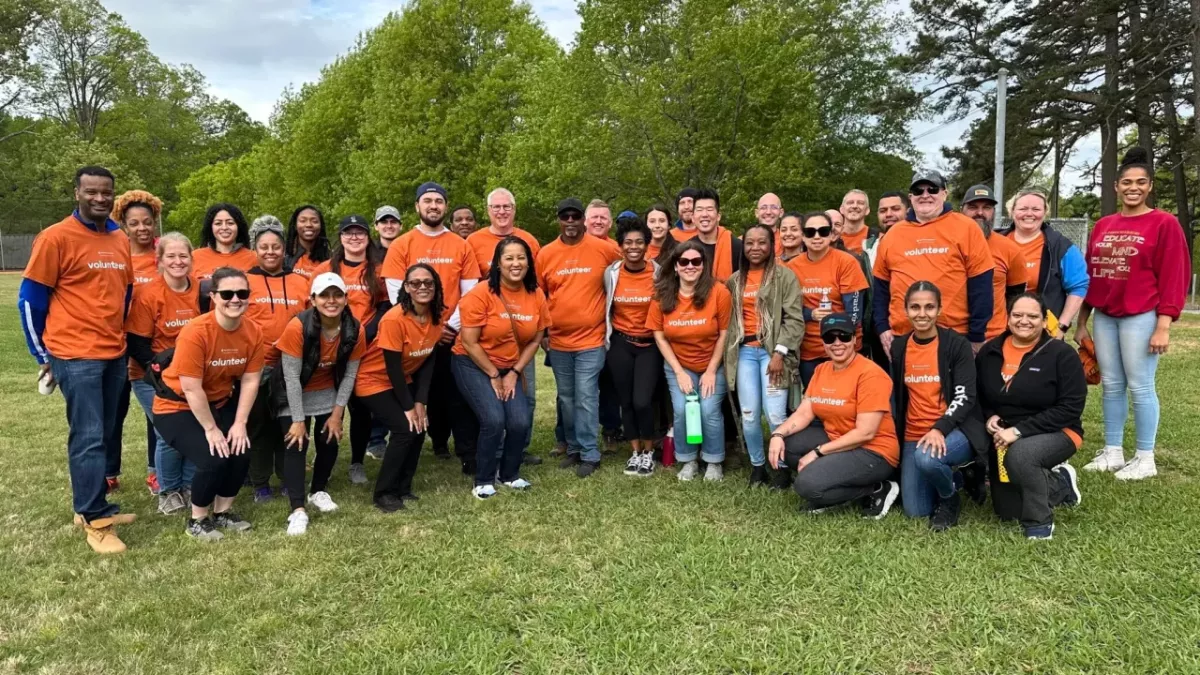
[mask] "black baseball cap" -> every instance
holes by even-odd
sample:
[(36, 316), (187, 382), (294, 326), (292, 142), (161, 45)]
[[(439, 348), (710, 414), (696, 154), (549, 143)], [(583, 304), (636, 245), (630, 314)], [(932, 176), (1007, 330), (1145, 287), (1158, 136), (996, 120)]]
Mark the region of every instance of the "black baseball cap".
[(341, 219), (338, 226), (338, 233), (340, 234), (352, 228), (358, 227), (369, 233), (369, 228), (367, 220), (363, 216), (356, 214), (352, 214)]
[(581, 200), (572, 197), (561, 200), (557, 205), (556, 214), (560, 215), (567, 211), (575, 210), (582, 215), (585, 211)]
[(854, 322), (848, 314), (839, 312), (831, 314), (822, 319), (820, 323), (820, 333), (822, 337), (831, 332), (841, 332), (853, 336), (856, 332), (856, 326)]
[(445, 188), (438, 183), (430, 181), (422, 184), (416, 189), (416, 200), (418, 200), (424, 195), (431, 192), (439, 194), (445, 199), (447, 195)]
[(968, 189), (962, 199), (961, 204), (964, 205), (974, 201), (987, 201), (993, 204), (998, 203), (991, 188), (983, 184), (978, 184)]
[(914, 174), (910, 183), (910, 190), (920, 183), (929, 183), (941, 189), (946, 189), (946, 182), (941, 173), (935, 170), (919, 170)]

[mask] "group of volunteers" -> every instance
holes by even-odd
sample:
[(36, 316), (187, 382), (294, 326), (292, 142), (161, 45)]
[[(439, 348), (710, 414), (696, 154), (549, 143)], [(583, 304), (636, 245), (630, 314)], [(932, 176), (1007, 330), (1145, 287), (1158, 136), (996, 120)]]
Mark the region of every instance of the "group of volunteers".
[[(982, 505), (989, 489), (997, 516), (1019, 522), (1029, 539), (1052, 538), (1055, 507), (1079, 505), (1081, 493), (1070, 459), (1081, 447), (1088, 382), (1102, 384), (1105, 444), (1085, 469), (1114, 472), (1122, 481), (1154, 477), (1159, 408), (1154, 373), (1183, 304), (1190, 265), (1183, 231), (1173, 216), (1149, 206), (1153, 174), (1143, 151), (1129, 151), (1116, 178), (1121, 210), (1096, 222), (1085, 253), (1046, 223), (1046, 196), (1022, 191), (1008, 203), (1010, 228), (994, 231), (997, 201), (985, 184), (968, 188), (957, 211), (948, 203), (946, 181), (937, 171), (918, 171), (907, 190), (877, 199), (878, 227), (868, 226), (869, 195), (853, 189), (835, 211), (786, 212), (776, 194), (762, 195), (753, 222), (736, 233), (722, 224), (721, 200), (714, 190), (684, 188), (673, 203), (613, 215), (607, 203), (566, 198), (556, 205), (559, 236), (545, 245), (516, 225), (517, 199), (504, 187), (487, 194), (485, 226), (469, 206), (449, 208), (445, 188), (431, 181), (416, 189), (417, 224), (404, 232), (399, 209), (382, 205), (372, 221), (348, 214), (331, 227), (317, 205), (297, 207), (287, 224), (268, 214), (249, 222), (235, 205), (220, 202), (207, 210), (197, 248), (182, 233), (158, 234), (163, 202), (142, 190), (116, 195), (113, 174), (93, 165), (76, 172), (76, 212), (38, 235), (19, 291), (19, 313), (44, 393), (58, 387), (65, 398), (74, 518), (97, 553), (123, 551), (115, 526), (134, 520), (106, 496), (120, 485), (121, 433), (132, 394), (148, 422), (148, 484), (163, 514), (186, 513), (186, 534), (208, 542), (252, 526), (233, 509), (238, 492), (250, 485), (256, 501), (287, 497), (287, 534), (305, 534), (311, 515), (338, 510), (328, 488), (343, 435), (350, 436), (349, 482), (367, 484), (366, 456), (380, 459), (372, 501), (385, 514), (407, 508), (426, 434), (439, 457), (449, 457), (450, 440), (477, 499), (531, 487), (521, 468), (544, 460), (530, 452), (539, 348), (556, 381), (556, 455), (582, 479), (598, 471), (601, 427), (633, 448), (623, 473), (649, 477), (672, 446), (680, 480), (722, 481), (727, 448), (744, 447), (750, 461), (749, 485), (795, 490), (810, 513), (856, 504), (868, 518), (883, 518), (895, 502), (939, 532), (958, 523), (962, 492)], [(1128, 394), (1133, 399), (1135, 454), (1123, 451)]]

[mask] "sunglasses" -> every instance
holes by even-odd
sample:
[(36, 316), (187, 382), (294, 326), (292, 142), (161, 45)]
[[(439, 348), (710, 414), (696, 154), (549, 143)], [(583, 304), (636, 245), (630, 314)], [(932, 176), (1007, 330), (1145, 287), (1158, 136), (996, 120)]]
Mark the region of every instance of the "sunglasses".
[(434, 279), (417, 279), (415, 280), (410, 280), (405, 282), (406, 286), (411, 289), (434, 289)]
[(931, 186), (916, 187), (910, 189), (910, 194), (914, 196), (931, 195), (936, 195), (940, 193), (942, 189), (940, 187), (929, 185)]
[(559, 220), (565, 222), (579, 221), (583, 218), (582, 214), (575, 212), (569, 212), (567, 213), (559, 214)]
[(224, 289), (222, 290), (215, 291), (222, 300), (229, 301), (236, 297), (241, 300), (247, 300), (250, 296), (250, 289), (242, 289), (234, 290)]
[(680, 267), (703, 267), (704, 262), (702, 257), (693, 257), (691, 258), (679, 258), (676, 264)]
[(815, 228), (802, 228), (803, 235), (808, 238), (827, 237), (831, 235), (833, 228), (830, 226), (823, 226)]
[(822, 335), (822, 340), (827, 346), (836, 343), (834, 342), (850, 343), (854, 341), (854, 335), (841, 331), (832, 331)]

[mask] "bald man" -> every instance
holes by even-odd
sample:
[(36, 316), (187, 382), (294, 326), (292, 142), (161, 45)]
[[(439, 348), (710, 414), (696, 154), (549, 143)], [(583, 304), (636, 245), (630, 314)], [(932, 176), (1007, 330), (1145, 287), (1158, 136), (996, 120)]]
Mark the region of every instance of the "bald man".
[(760, 224), (769, 227), (776, 232), (783, 213), (782, 204), (779, 196), (773, 193), (766, 193), (759, 198), (755, 211), (756, 221)]

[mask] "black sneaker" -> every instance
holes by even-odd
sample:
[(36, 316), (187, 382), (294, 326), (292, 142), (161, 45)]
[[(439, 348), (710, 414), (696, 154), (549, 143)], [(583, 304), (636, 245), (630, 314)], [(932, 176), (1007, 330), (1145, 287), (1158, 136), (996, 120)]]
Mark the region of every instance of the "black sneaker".
[(570, 469), (574, 468), (582, 462), (579, 454), (568, 454), (560, 461), (559, 468), (564, 469)]
[(448, 446), (444, 445), (434, 445), (432, 449), (434, 456), (439, 459), (449, 459), (451, 455)]
[(624, 475), (637, 476), (641, 463), (641, 455), (638, 451), (634, 451), (630, 458), (627, 462), (624, 469)]
[(384, 513), (392, 513), (406, 508), (402, 498), (391, 495), (385, 495), (374, 501), (377, 509)]
[(235, 513), (231, 511), (230, 512), (218, 513), (213, 514), (212, 520), (216, 528), (225, 529), (237, 532), (243, 532), (251, 529), (251, 523), (243, 519)]
[(474, 477), (477, 472), (477, 464), (475, 458), (470, 458), (472, 459), (463, 460), (461, 470), (463, 475)]
[(223, 534), (216, 530), (213, 522), (211, 518), (206, 517), (200, 520), (188, 518), (185, 532), (188, 536), (201, 541), (208, 542), (216, 542), (223, 538)]
[(957, 525), (961, 508), (961, 495), (956, 491), (951, 498), (940, 500), (930, 518), (929, 523), (930, 529), (936, 532), (943, 532)]
[(526, 452), (523, 456), (522, 463), (525, 465), (535, 466), (543, 463), (543, 459), (536, 455)]
[(1077, 473), (1074, 467), (1067, 463), (1063, 463), (1053, 468), (1052, 472), (1057, 475), (1060, 481), (1062, 481), (1067, 490), (1067, 492), (1063, 499), (1062, 504), (1069, 507), (1074, 507), (1080, 504), (1082, 497), (1079, 487)]
[(419, 501), (419, 496), (413, 493), (411, 491), (401, 495), (399, 498), (406, 502), (411, 501)]
[(771, 490), (780, 491), (791, 489), (793, 483), (793, 479), (790, 470), (784, 469), (773, 471), (771, 478), (770, 487)]
[(598, 469), (598, 463), (592, 462), (580, 462), (576, 467), (576, 475), (580, 478), (585, 478), (593, 474)]
[(899, 485), (893, 481), (884, 481), (873, 493), (865, 498), (863, 505), (863, 517), (878, 520), (886, 516), (899, 494)]
[(761, 486), (767, 486), (769, 483), (769, 476), (765, 465), (761, 465), (759, 466), (752, 466), (752, 467), (749, 479), (749, 487), (753, 488)]
[(971, 500), (979, 505), (983, 505), (986, 500), (987, 487), (986, 482), (986, 473), (981, 467), (976, 464), (972, 464), (962, 467), (961, 472), (963, 479), (963, 489)]

